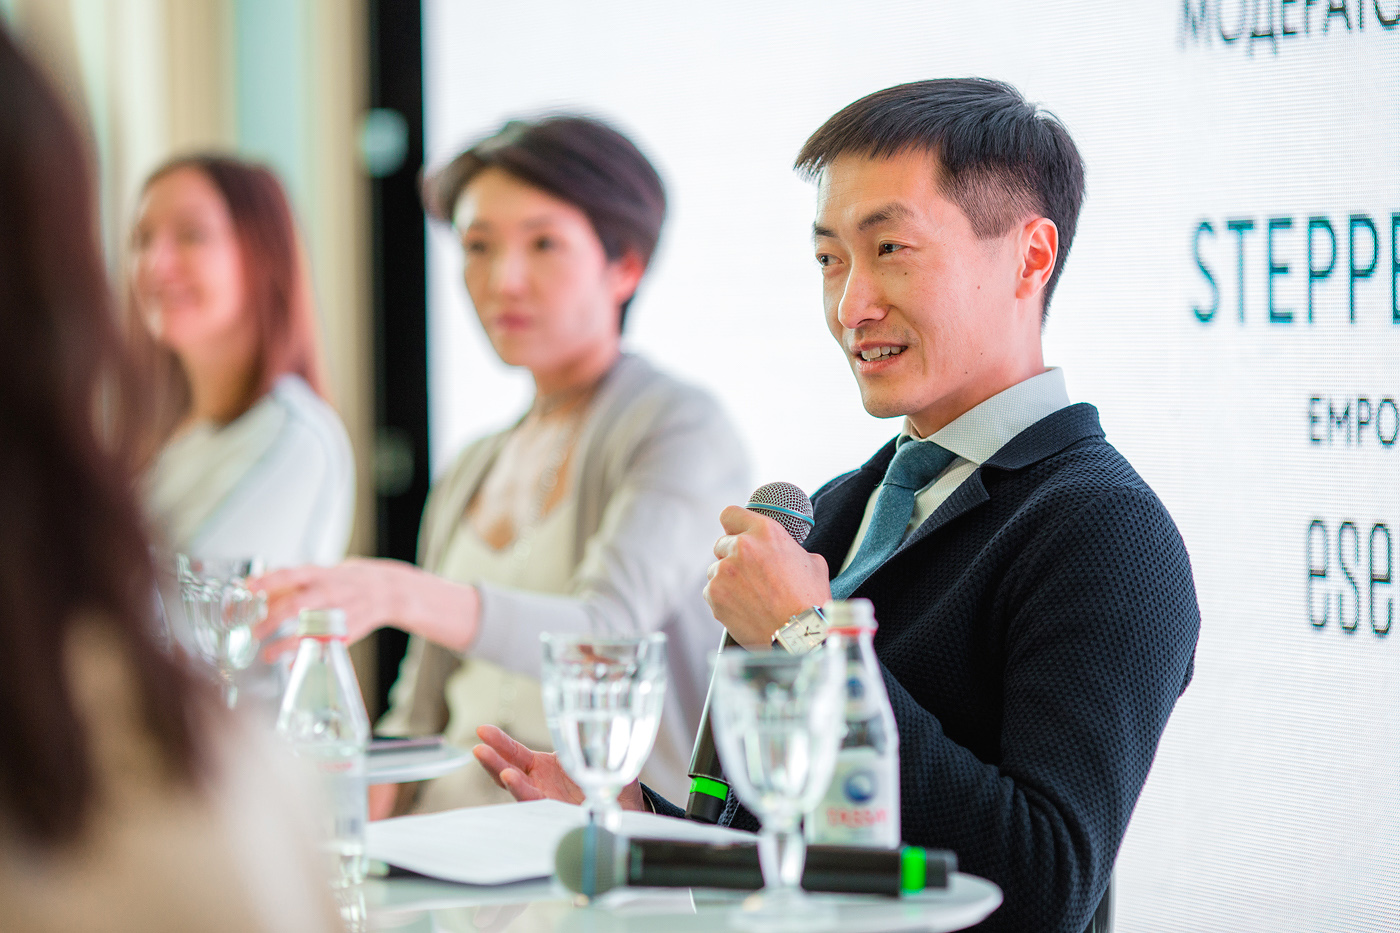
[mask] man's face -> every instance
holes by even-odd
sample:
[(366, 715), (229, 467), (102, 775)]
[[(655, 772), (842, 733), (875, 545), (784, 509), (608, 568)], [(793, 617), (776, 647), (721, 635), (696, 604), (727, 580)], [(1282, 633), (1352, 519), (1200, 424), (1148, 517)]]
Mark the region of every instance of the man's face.
[(848, 156), (835, 159), (820, 175), (814, 237), (815, 251), (824, 279), (824, 305), (829, 329), (845, 351), (860, 388), (864, 408), (876, 417), (909, 416), (919, 433), (925, 437), (990, 396), (1040, 370), (1038, 317), (1028, 329), (1026, 303), (1016, 296), (1022, 270), (1022, 226), (1014, 223), (1007, 235), (979, 240), (962, 210), (939, 192), (937, 160), (921, 151), (880, 159)]

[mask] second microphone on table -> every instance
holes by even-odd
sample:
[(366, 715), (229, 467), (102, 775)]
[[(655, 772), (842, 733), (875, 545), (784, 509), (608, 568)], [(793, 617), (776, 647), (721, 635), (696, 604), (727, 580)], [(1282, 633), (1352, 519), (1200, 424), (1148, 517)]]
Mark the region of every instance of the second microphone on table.
[[(556, 875), (567, 889), (593, 897), (620, 886), (661, 887), (696, 887), (757, 891), (763, 883), (757, 847), (752, 842), (718, 845), (674, 840), (621, 837), (595, 826), (571, 829), (561, 840), (556, 851)], [(932, 889), (947, 889), (958, 866), (953, 852), (908, 846), (897, 849), (808, 846), (801, 885), (806, 891), (897, 896)]]

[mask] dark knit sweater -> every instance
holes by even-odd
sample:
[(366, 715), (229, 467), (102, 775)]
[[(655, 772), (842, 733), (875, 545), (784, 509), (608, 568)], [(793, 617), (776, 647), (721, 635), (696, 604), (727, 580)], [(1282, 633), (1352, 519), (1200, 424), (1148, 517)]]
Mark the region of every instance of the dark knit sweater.
[[(953, 849), (962, 869), (1000, 884), (1005, 902), (978, 930), (1081, 933), (1106, 888), (1119, 846), (1173, 704), (1189, 682), (1200, 618), (1188, 557), (1177, 529), (1159, 499), (1103, 436), (1095, 408), (1081, 403), (1054, 413), (1017, 435), (972, 475), (851, 596), (871, 599), (879, 626), (875, 642), (899, 728), (903, 835), (905, 843)], [(829, 482), (813, 497), (816, 524), (805, 545), (837, 573), (895, 449), (892, 441), (860, 469)], [(757, 828), (753, 816), (731, 799), (725, 821), (737, 827)]]

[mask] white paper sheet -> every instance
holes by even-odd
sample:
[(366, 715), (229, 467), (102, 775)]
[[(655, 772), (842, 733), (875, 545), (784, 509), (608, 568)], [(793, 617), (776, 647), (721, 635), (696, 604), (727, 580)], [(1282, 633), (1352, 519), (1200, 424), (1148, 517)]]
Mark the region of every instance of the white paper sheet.
[[(366, 833), (367, 857), (431, 877), (464, 884), (497, 885), (552, 876), (557, 841), (570, 829), (585, 823), (586, 813), (581, 807), (548, 800), (464, 809), (371, 822)], [(750, 833), (647, 813), (624, 812), (623, 833), (629, 837), (660, 838), (721, 844), (755, 839)]]

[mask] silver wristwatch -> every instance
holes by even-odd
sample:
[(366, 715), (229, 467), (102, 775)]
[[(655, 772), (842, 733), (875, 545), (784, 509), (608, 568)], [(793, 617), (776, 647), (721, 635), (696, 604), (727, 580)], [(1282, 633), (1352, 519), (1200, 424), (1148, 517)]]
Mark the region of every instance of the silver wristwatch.
[(812, 606), (793, 616), (774, 635), (773, 642), (792, 654), (804, 654), (821, 645), (825, 641), (828, 625), (820, 607)]

